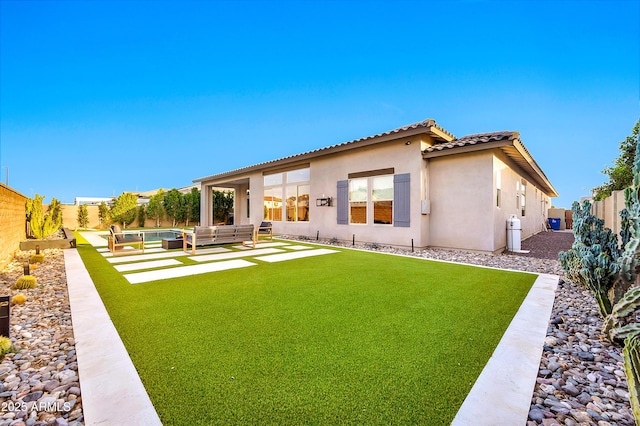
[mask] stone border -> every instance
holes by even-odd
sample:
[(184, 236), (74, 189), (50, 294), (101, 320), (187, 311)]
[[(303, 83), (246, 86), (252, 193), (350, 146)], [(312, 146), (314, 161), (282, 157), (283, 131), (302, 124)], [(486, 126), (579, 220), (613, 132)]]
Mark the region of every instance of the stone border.
[(540, 363), (545, 337), (558, 283), (558, 275), (539, 274), (535, 282), (464, 402), (451, 424), (456, 426), (477, 425), (522, 425), (526, 424)]
[(136, 425), (161, 426), (162, 424), (152, 404), (130, 358), (76, 249), (63, 250), (76, 348), (84, 417), (86, 425)]

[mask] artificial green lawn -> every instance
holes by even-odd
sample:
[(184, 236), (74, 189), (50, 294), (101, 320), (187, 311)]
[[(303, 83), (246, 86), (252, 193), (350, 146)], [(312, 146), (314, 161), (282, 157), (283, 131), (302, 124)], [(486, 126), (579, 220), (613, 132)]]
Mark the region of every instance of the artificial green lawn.
[(78, 236), (78, 250), (164, 424), (449, 424), (475, 381), (537, 276), (531, 274), (508, 272), (343, 249), (339, 253), (213, 273), (131, 285), (97, 251)]

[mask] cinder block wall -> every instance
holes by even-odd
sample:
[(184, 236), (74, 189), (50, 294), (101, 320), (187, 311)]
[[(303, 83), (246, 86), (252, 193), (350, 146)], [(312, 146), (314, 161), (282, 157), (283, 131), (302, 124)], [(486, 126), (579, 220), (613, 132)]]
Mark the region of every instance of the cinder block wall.
[(8, 263), (19, 248), (19, 242), (26, 239), (26, 216), (25, 205), (28, 197), (27, 197), (4, 184), (0, 183), (0, 268)]

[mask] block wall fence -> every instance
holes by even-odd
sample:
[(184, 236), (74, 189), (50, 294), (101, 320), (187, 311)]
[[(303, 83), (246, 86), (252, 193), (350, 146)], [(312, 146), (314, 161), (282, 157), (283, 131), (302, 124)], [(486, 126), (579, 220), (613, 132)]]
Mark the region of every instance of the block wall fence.
[(624, 191), (620, 190), (618, 191), (613, 191), (612, 195), (600, 201), (592, 201), (592, 214), (605, 221), (605, 226), (611, 229), (615, 233), (619, 235), (621, 226), (621, 220), (619, 214), (620, 211), (625, 208)]
[(20, 242), (26, 238), (26, 222), (25, 205), (28, 197), (16, 191), (7, 185), (0, 183), (0, 268), (7, 264), (12, 258), (16, 251), (18, 251)]

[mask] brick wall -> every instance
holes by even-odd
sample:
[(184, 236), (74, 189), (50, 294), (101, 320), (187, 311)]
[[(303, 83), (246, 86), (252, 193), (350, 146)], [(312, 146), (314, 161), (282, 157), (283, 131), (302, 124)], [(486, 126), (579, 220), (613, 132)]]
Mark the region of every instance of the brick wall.
[(28, 197), (27, 197), (4, 184), (0, 183), (0, 268), (10, 261), (15, 252), (19, 249), (19, 242), (26, 239), (26, 218), (25, 205)]

